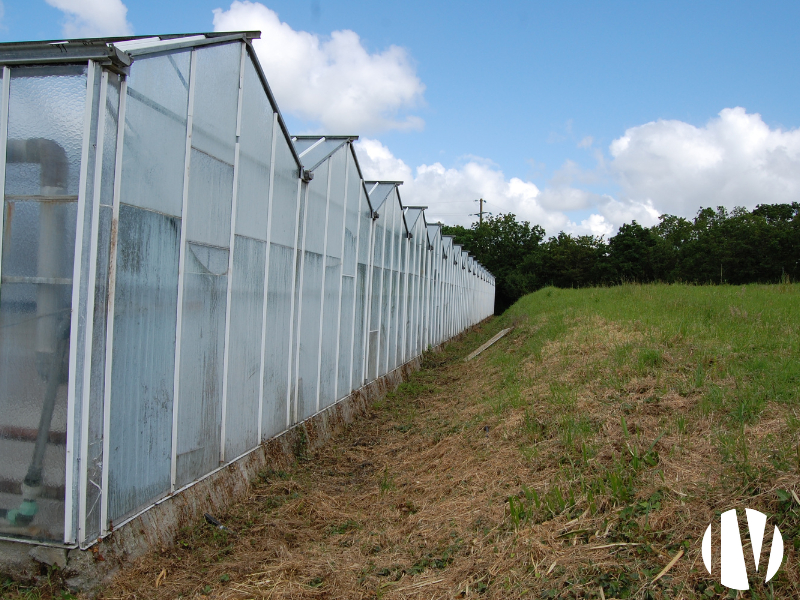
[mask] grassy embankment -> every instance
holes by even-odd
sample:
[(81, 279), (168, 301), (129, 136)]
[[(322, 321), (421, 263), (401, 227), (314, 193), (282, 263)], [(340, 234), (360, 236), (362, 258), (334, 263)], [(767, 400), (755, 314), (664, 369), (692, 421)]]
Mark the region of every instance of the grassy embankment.
[[(105, 597), (333, 598), (571, 597), (709, 598), (729, 595), (706, 574), (700, 555), (700, 537), (715, 515), (732, 507), (761, 509), (781, 530), (786, 546), (785, 565), (769, 585), (756, 585), (752, 598), (797, 598), (800, 594), (796, 544), (800, 541), (800, 476), (800, 286), (695, 287), (632, 284), (613, 288), (574, 290), (545, 289), (524, 298), (505, 313), (425, 360), (425, 368), (374, 408), (373, 413), (311, 457), (301, 450), (297, 462), (261, 473), (248, 500), (219, 517), (239, 535), (233, 538), (202, 523), (185, 531), (175, 547), (141, 561), (105, 591)], [(469, 364), (461, 359), (497, 331), (514, 325), (514, 331)], [(654, 583), (656, 576), (680, 553), (670, 570)], [(762, 552), (760, 573), (763, 579), (767, 556)]]

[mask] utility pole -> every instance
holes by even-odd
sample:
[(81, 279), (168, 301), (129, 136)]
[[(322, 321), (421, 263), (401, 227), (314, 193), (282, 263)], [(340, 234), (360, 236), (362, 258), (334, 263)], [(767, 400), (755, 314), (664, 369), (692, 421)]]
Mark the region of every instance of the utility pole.
[(489, 214), (488, 211), (484, 211), (483, 208), (484, 200), (485, 199), (481, 198), (477, 200), (474, 201), (479, 202), (479, 213), (476, 214), (479, 216), (479, 226), (483, 224), (483, 217), (484, 213)]

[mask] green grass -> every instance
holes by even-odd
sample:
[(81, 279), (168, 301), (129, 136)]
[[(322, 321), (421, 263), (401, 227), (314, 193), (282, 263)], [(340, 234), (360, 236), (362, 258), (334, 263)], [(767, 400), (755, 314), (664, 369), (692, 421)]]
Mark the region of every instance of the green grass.
[[(800, 284), (733, 286), (635, 285), (575, 290), (547, 288), (521, 299), (498, 320), (496, 327), (516, 326), (506, 344), (490, 351), (486, 359), (499, 374), (486, 415), (501, 423), (522, 409), (518, 434), (520, 452), (535, 473), (549, 468), (552, 474), (545, 483), (522, 485), (519, 493), (508, 499), (508, 527), (513, 531), (559, 518), (595, 520), (583, 534), (588, 542), (600, 517), (614, 524), (604, 541), (665, 548), (667, 555), (696, 544), (696, 524), (681, 516), (671, 529), (653, 532), (649, 519), (665, 510), (680, 512), (683, 504), (696, 501), (699, 510), (760, 506), (783, 530), (800, 531), (800, 506), (786, 510), (787, 486), (797, 481), (800, 459)], [(663, 597), (679, 594), (717, 596), (717, 588), (686, 583), (670, 588), (669, 578), (657, 592), (643, 586), (650, 569), (646, 552), (640, 550), (629, 560), (638, 566), (615, 573), (598, 573), (587, 567), (582, 574), (563, 572), (572, 585), (603, 586), (606, 597)], [(795, 597), (783, 570), (770, 587), (756, 590), (754, 597)], [(706, 472), (692, 474), (694, 481), (677, 481), (683, 456), (699, 460)]]

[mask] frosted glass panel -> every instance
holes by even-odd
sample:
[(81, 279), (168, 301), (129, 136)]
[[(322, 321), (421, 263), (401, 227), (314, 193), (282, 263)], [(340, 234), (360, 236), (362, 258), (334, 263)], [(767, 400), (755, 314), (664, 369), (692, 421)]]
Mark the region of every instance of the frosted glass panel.
[(219, 160), (192, 147), (188, 205), (187, 226), (187, 240), (222, 247), (228, 247), (230, 243), (231, 211), (233, 184), (233, 166)]
[(121, 199), (126, 203), (176, 216), (181, 216), (183, 191), (190, 62), (190, 52), (186, 51), (152, 58), (138, 58), (132, 65), (128, 84), (124, 142)]
[(298, 168), (290, 149), (289, 144), (283, 135), (278, 135), (276, 142), (276, 153), (272, 216), (271, 231), (271, 242), (290, 247), (294, 247), (297, 226), (298, 180)]
[(12, 69), (10, 88), (8, 138), (5, 195), (78, 195), (86, 82), (85, 67), (36, 67)]
[(303, 268), (301, 325), (298, 339), (300, 346), (299, 350), (297, 394), (297, 418), (301, 420), (311, 415), (316, 411), (317, 393), (317, 377), (320, 334), (320, 312), (322, 308), (321, 290), (322, 286), (323, 255), (306, 251)]
[[(0, 462), (0, 480), (4, 483), (0, 498), (0, 514), (18, 526), (17, 534), (35, 538), (62, 541), (64, 529), (66, 406), (69, 354), (72, 281), (86, 82), (85, 67), (13, 68), (10, 86), (6, 180), (3, 212), (2, 281), (0, 285)], [(22, 484), (42, 489), (35, 503), (23, 501)]]
[(245, 71), (242, 113), (242, 124), (240, 140), (236, 233), (257, 239), (266, 240), (267, 232), (267, 207), (270, 185), (269, 181), (272, 143), (273, 111), (260, 80), (250, 59), (245, 60)]
[(287, 415), (286, 408), (290, 346), (289, 346), (293, 272), (295, 264), (295, 249), (274, 243), (271, 244), (267, 304), (267, 338), (265, 351), (262, 438), (266, 439), (286, 429)]
[(261, 341), (266, 243), (236, 235), (234, 248), (229, 345), (225, 459), (230, 460), (258, 445), (258, 423), (259, 379), (261, 359)]
[(197, 49), (196, 80), (192, 138), (192, 145), (220, 160), (232, 165), (234, 161), (234, 147), (236, 139), (236, 126), (238, 103), (240, 63), (243, 44), (239, 42)]
[(115, 521), (170, 490), (170, 476), (178, 269), (181, 221), (176, 218), (122, 204), (120, 208), (114, 316), (114, 343), (112, 357), (109, 492), (109, 517)]
[(183, 485), (218, 467), (220, 460), (220, 438), (223, 361), (228, 269), (228, 250), (188, 243), (186, 247), (180, 365), (180, 394), (178, 405), (177, 485)]
[(339, 363), (337, 375), (337, 400), (349, 394), (351, 390), (350, 383), (353, 336), (353, 310), (355, 299), (355, 277), (349, 276), (343, 276), (341, 282), (341, 309), (340, 332), (338, 347), (338, 359)]

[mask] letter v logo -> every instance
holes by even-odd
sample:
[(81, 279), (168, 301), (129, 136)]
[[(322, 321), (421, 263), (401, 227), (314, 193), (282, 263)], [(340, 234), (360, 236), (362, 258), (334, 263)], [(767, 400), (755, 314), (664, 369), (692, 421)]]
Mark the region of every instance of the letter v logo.
[[(720, 560), (721, 566), (720, 583), (728, 588), (738, 590), (749, 590), (749, 585), (741, 537), (735, 508), (721, 514), (720, 543)], [(766, 527), (767, 517), (761, 512), (747, 508), (746, 515), (756, 571), (759, 572), (759, 561)], [(766, 573), (765, 582), (770, 581), (780, 567), (783, 559), (783, 540), (777, 525), (775, 527)], [(712, 555), (711, 524), (705, 532), (702, 542), (702, 556), (705, 567), (712, 575)]]

